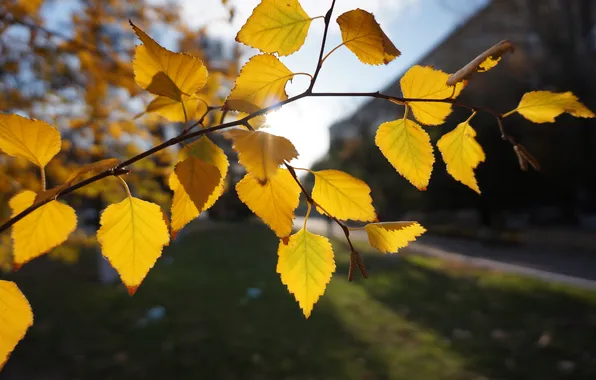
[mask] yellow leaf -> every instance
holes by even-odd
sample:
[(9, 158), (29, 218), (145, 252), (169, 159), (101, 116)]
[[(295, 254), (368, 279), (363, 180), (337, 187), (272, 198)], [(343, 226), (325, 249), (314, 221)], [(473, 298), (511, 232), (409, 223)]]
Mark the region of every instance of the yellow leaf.
[(187, 158), (177, 164), (175, 168), (175, 172), (178, 179), (187, 194), (198, 210), (203, 209), (209, 198), (216, 190), (221, 180), (221, 173), (217, 167), (209, 163), (204, 161), (200, 158), (189, 154)]
[(262, 0), (253, 11), (251, 15), (242, 27), (236, 37), (236, 41), (261, 50), (266, 53), (277, 53), (282, 56), (286, 56), (295, 52), (303, 45), (309, 29), (312, 18), (305, 13), (298, 0)]
[(485, 156), (483, 149), (475, 139), (476, 133), (468, 121), (458, 124), (455, 129), (441, 137), (437, 143), (437, 145), (447, 166), (447, 171), (453, 178), (467, 186), (479, 194), (481, 193), (474, 174), (474, 169), (478, 166), (480, 162), (484, 162)]
[(204, 86), (207, 80), (208, 71), (199, 58), (188, 54), (171, 52), (158, 44), (143, 31), (131, 22), (132, 27), (143, 44), (136, 47), (133, 67), (135, 79), (140, 86), (153, 94), (164, 96), (177, 101), (181, 101), (181, 95), (193, 95)]
[(342, 35), (343, 44), (357, 56), (360, 61), (366, 64), (376, 65), (387, 64), (393, 60), (401, 54), (380, 27), (372, 14), (361, 9), (355, 9), (340, 15), (337, 19)]
[(420, 190), (426, 190), (429, 182), (434, 161), (433, 148), (430, 142), (430, 137), (418, 124), (411, 120), (407, 119), (402, 119), (384, 123), (379, 126), (375, 138), (375, 142), (383, 154), (399, 173)]
[(387, 253), (393, 253), (406, 246), (411, 242), (416, 240), (416, 238), (426, 232), (424, 228), (416, 222), (384, 222), (380, 223), (375, 223), (367, 224), (364, 228), (366, 231), (370, 245), (382, 252)]
[(285, 161), (290, 161), (298, 156), (296, 149), (288, 139), (260, 131), (247, 131), (238, 129), (226, 132), (225, 136), (233, 140), (233, 147), (238, 153), (240, 163), (258, 180), (263, 184), (277, 172), (277, 168)]
[(376, 213), (372, 203), (369, 186), (361, 180), (341, 171), (335, 170), (323, 170), (314, 172), (315, 181), (312, 193), (313, 198), (323, 209), (339, 219), (345, 220), (349, 219), (359, 221), (373, 221), (377, 219)]
[(493, 46), (479, 55), (465, 66), (449, 77), (446, 83), (448, 86), (452, 86), (467, 79), (475, 72), (485, 72), (496, 66), (499, 62), (504, 54), (514, 51), (514, 47), (508, 40), (503, 40)]
[(100, 220), (101, 226), (97, 233), (97, 238), (101, 246), (102, 253), (116, 270), (132, 296), (161, 254), (163, 247), (169, 243), (169, 234), (167, 225), (164, 220), (161, 208), (156, 204), (133, 197), (128, 197), (119, 203), (108, 206), (102, 213)]
[(285, 88), (287, 83), (295, 75), (276, 57), (269, 54), (263, 54), (252, 57), (243, 67), (230, 94), (226, 100), (225, 105), (228, 109), (252, 113), (260, 109), (271, 106), (288, 98)]
[(12, 156), (26, 159), (42, 168), (60, 151), (61, 145), (61, 139), (59, 131), (54, 127), (42, 121), (25, 118), (18, 115), (13, 115), (0, 114), (0, 150)]
[[(75, 210), (68, 205), (55, 201), (52, 201), (40, 207), (16, 223), (12, 228), (13, 250), (14, 264), (17, 268), (29, 261), (47, 252), (67, 240), (68, 236), (76, 229), (77, 221)], [(15, 216), (29, 207), (33, 204), (36, 197), (36, 193), (32, 191), (26, 190), (14, 196), (8, 203), (13, 211), (11, 218)]]
[(186, 122), (184, 108), (186, 111), (186, 116), (190, 122), (190, 120), (199, 120), (205, 113), (208, 107), (207, 103), (202, 99), (194, 95), (190, 96), (182, 95), (182, 102), (174, 100), (164, 96), (159, 96), (153, 99), (151, 103), (147, 107), (146, 112), (154, 112), (172, 122)]
[[(400, 80), (400, 84), (403, 96), (406, 98), (427, 99), (437, 99), (456, 98), (464, 88), (465, 84), (461, 82), (454, 87), (447, 86), (446, 82), (449, 78), (449, 74), (433, 68), (429, 66), (420, 66), (416, 65), (409, 69)], [(408, 103), (417, 121), (422, 124), (427, 125), (439, 125), (443, 123), (452, 110), (452, 105), (448, 103), (436, 102), (425, 102), (413, 101)]]
[(78, 182), (78, 179), (82, 176), (89, 173), (99, 173), (114, 167), (119, 164), (120, 160), (113, 158), (109, 158), (85, 165), (74, 171), (74, 173), (69, 176), (65, 183), (45, 191), (38, 193), (35, 200), (35, 203), (43, 202), (47, 199), (54, 198), (61, 194), (64, 190)]
[(578, 100), (578, 99), (572, 92), (556, 93), (548, 91), (532, 91), (524, 94), (516, 110), (520, 114), (527, 119), (535, 123), (540, 123), (555, 122), (556, 117), (566, 112), (576, 117), (587, 118), (595, 118), (594, 113)]
[(35, 16), (38, 12), (44, 1), (45, 0), (18, 0), (17, 2), (18, 4), (22, 9), (24, 11), (30, 16)]
[(189, 222), (197, 217), (200, 213), (212, 207), (224, 191), (225, 183), (229, 165), (226, 155), (223, 150), (216, 145), (207, 136), (202, 136), (200, 139), (187, 146), (180, 154), (180, 161), (182, 161), (190, 155), (196, 156), (205, 162), (215, 166), (220, 172), (220, 181), (216, 189), (209, 197), (200, 212), (192, 201), (177, 177), (174, 171), (169, 178), (169, 187), (174, 193), (171, 210), (172, 218), (172, 228), (174, 236), (180, 230)]
[(28, 329), (33, 323), (33, 314), (30, 304), (14, 282), (0, 280), (0, 322), (0, 351), (0, 371), (19, 341), (23, 339)]
[(294, 216), (294, 210), (298, 207), (301, 189), (290, 174), (286, 169), (279, 168), (277, 172), (265, 185), (261, 185), (257, 179), (249, 173), (236, 185), (236, 190), (240, 200), (248, 206), (250, 210), (258, 216), (275, 232), (278, 237), (283, 238), (289, 236), (292, 231)]
[(296, 234), (291, 236), (287, 245), (282, 242), (279, 243), (277, 271), (281, 276), (281, 281), (296, 298), (306, 318), (310, 316), (314, 305), (324, 293), (326, 286), (329, 282), (333, 273), (336, 269), (332, 247), (328, 239), (322, 236), (313, 234), (301, 228)]

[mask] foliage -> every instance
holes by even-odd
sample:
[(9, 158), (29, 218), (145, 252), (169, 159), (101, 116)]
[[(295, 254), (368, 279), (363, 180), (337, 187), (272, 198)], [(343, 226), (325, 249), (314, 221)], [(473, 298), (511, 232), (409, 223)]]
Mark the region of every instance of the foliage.
[[(532, 92), (524, 95), (517, 109), (502, 114), (489, 108), (457, 102), (457, 98), (464, 89), (472, 71), (483, 72), (495, 66), (510, 48), (502, 45), (492, 48), (453, 76), (432, 67), (412, 66), (400, 80), (402, 97), (379, 93), (326, 93), (312, 91), (326, 58), (339, 47), (346, 46), (363, 63), (376, 65), (389, 63), (401, 54), (369, 13), (359, 9), (344, 13), (337, 18), (343, 41), (324, 56), (335, 0), (324, 16), (310, 18), (296, 0), (262, 0), (239, 33), (236, 40), (262, 50), (243, 66), (225, 101), (218, 94), (224, 87), (218, 75), (210, 74), (208, 58), (199, 52), (177, 53), (164, 48), (131, 21), (131, 25), (142, 44), (136, 47), (132, 67), (136, 84), (156, 96), (148, 105), (144, 116), (150, 119), (152, 112), (184, 124), (176, 137), (168, 139), (158, 133), (150, 134), (154, 147), (140, 153), (134, 145), (127, 146), (134, 156), (122, 162), (104, 157), (122, 155), (112, 145), (97, 138), (83, 150), (91, 151), (87, 165), (61, 175), (63, 185), (46, 191), (46, 166), (61, 149), (59, 130), (44, 122), (9, 114), (0, 116), (0, 149), (9, 156), (27, 159), (39, 167), (40, 194), (27, 190), (18, 193), (10, 200), (13, 216), (0, 227), (0, 232), (12, 227), (14, 264), (18, 266), (64, 242), (77, 225), (75, 210), (57, 199), (108, 177), (117, 177), (124, 186), (126, 199), (116, 192), (102, 214), (97, 238), (105, 255), (133, 295), (170, 240), (188, 222), (213, 205), (222, 194), (229, 164), (226, 154), (207, 137), (224, 130), (247, 173), (236, 189), (241, 200), (280, 237), (277, 271), (308, 318), (336, 268), (333, 250), (327, 238), (307, 231), (308, 216), (313, 206), (340, 226), (350, 247), (349, 280), (357, 268), (365, 278), (366, 268), (350, 237), (350, 230), (365, 229), (371, 246), (383, 252), (396, 252), (425, 231), (417, 222), (378, 222), (367, 183), (337, 170), (313, 171), (315, 185), (311, 193), (307, 192), (290, 161), (299, 155), (291, 141), (260, 130), (258, 118), (286, 104), (308, 97), (337, 96), (365, 96), (382, 99), (405, 107), (404, 118), (379, 125), (375, 140), (380, 150), (397, 171), (421, 191), (429, 185), (434, 159), (430, 135), (421, 127), (442, 125), (455, 107), (469, 109), (472, 115), (455, 130), (441, 139), (438, 146), (453, 178), (480, 193), (473, 171), (485, 158), (470, 122), (477, 112), (484, 112), (494, 117), (503, 139), (511, 143), (523, 169), (537, 163), (529, 151), (503, 131), (503, 119), (516, 112), (534, 123), (551, 122), (564, 111), (578, 117), (595, 117), (572, 93)], [(171, 215), (167, 216), (159, 204), (135, 197), (122, 177), (128, 173), (133, 178), (144, 170), (130, 166), (149, 157), (157, 157), (177, 143), (183, 146), (178, 162), (166, 157), (161, 176), (169, 175), (169, 184), (174, 193)], [(323, 19), (325, 26), (317, 66), (313, 73), (294, 73), (278, 57), (298, 51), (314, 19)], [(305, 196), (309, 208), (303, 229), (290, 236), (300, 192)], [(284, 88), (296, 74), (311, 77), (310, 86), (301, 94), (289, 98)], [(109, 85), (127, 87), (133, 93), (132, 75), (125, 70), (115, 73)], [(98, 60), (81, 53), (80, 62), (93, 66), (97, 87), (105, 82), (106, 71), (94, 66)], [(118, 112), (99, 107), (87, 122), (99, 127), (99, 120), (109, 119)], [(10, 352), (30, 323), (24, 316), (11, 334), (18, 337), (8, 348)], [(90, 101), (107, 98), (108, 88), (89, 90)], [(156, 187), (143, 179), (143, 186), (132, 187), (142, 197)], [(346, 220), (373, 222), (362, 227), (347, 226)], [(241, 113), (233, 121), (225, 121), (229, 111)], [(13, 10), (9, 18), (14, 22), (19, 13)], [(133, 123), (128, 130), (131, 136), (137, 133)], [(1, 310), (2, 316), (13, 315), (10, 310)], [(121, 136), (113, 136), (112, 142), (116, 145)], [(66, 165), (62, 158), (56, 167)], [(168, 231), (171, 218), (174, 231)], [(25, 311), (24, 304), (14, 307)], [(116, 134), (112, 124), (108, 129)]]

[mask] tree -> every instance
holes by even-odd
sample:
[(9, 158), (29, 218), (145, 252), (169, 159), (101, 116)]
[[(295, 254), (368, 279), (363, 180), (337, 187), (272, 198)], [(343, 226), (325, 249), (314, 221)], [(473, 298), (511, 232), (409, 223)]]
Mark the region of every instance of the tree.
[[(43, 121), (12, 114), (0, 115), (0, 147), (8, 156), (29, 161), (39, 174), (39, 184), (10, 198), (11, 218), (0, 226), (0, 234), (12, 227), (13, 261), (17, 268), (64, 242), (77, 226), (76, 211), (62, 200), (69, 194), (115, 177), (112, 183), (121, 185), (125, 195), (116, 196), (102, 213), (97, 238), (103, 252), (133, 296), (166, 245), (185, 224), (215, 204), (223, 192), (229, 165), (227, 154), (209, 137), (224, 130), (247, 174), (235, 187), (240, 199), (273, 230), (280, 239), (277, 272), (308, 318), (336, 268), (330, 240), (307, 231), (307, 221), (313, 206), (340, 226), (351, 249), (349, 280), (357, 269), (366, 278), (367, 269), (349, 237), (352, 230), (366, 231), (370, 245), (385, 253), (397, 251), (426, 231), (414, 221), (379, 222), (367, 184), (347, 173), (330, 169), (316, 171), (294, 167), (289, 162), (299, 154), (290, 140), (260, 130), (263, 114), (308, 97), (368, 97), (386, 100), (404, 109), (404, 117), (380, 125), (373, 139), (389, 163), (416, 188), (424, 191), (429, 183), (435, 157), (430, 138), (420, 125), (440, 126), (455, 107), (469, 110), (468, 117), (436, 143), (451, 176), (477, 193), (481, 191), (473, 170), (486, 159), (471, 124), (478, 113), (491, 115), (504, 140), (510, 143), (522, 169), (538, 165), (530, 152), (505, 131), (504, 119), (516, 113), (535, 123), (553, 122), (562, 112), (589, 119), (595, 116), (572, 93), (526, 92), (516, 108), (504, 114), (483, 106), (461, 103), (456, 99), (474, 73), (491, 70), (512, 47), (507, 41), (495, 45), (453, 75), (431, 67), (413, 66), (401, 78), (402, 97), (375, 92), (327, 93), (313, 90), (327, 56), (344, 45), (367, 65), (387, 64), (401, 55), (371, 14), (358, 8), (336, 17), (344, 41), (325, 55), (327, 34), (332, 21), (335, 0), (324, 16), (312, 17), (306, 14), (297, 0), (262, 0), (237, 35), (237, 40), (262, 51), (243, 66), (224, 102), (219, 95), (229, 71), (212, 68), (202, 52), (178, 53), (165, 49), (132, 20), (129, 25), (142, 43), (136, 47), (132, 64), (136, 84), (155, 96), (145, 110), (181, 123), (173, 137), (167, 139), (163, 131), (147, 131), (144, 135), (157, 145), (141, 152), (134, 152), (135, 145), (127, 145), (131, 157), (123, 161), (113, 157), (122, 155), (117, 136), (107, 144), (96, 135), (79, 149), (89, 162), (86, 166), (80, 156), (59, 185), (47, 188), (46, 166), (67, 167), (66, 158), (53, 159), (64, 147), (59, 129)], [(86, 106), (93, 112), (85, 121), (94, 132), (129, 110), (119, 102), (109, 111), (104, 106), (122, 88), (132, 84), (132, 76), (121, 72), (103, 83), (103, 75), (112, 76), (98, 61), (105, 59), (114, 71), (123, 65), (114, 55), (117, 42), (95, 38), (92, 50), (98, 59), (77, 58), (82, 65), (89, 65), (90, 78), (85, 79)], [(6, 358), (33, 321), (29, 304), (13, 282), (0, 281), (0, 291), (8, 308), (1, 311), (11, 323), (0, 326), (2, 335), (12, 337), (1, 355)], [(325, 26), (315, 72), (295, 74), (279, 58), (299, 51), (312, 22), (322, 18)], [(170, 217), (157, 204), (140, 198), (153, 198), (155, 189), (160, 189), (157, 166), (152, 159), (180, 143), (182, 147), (175, 164), (166, 174), (174, 193)], [(304, 92), (289, 98), (285, 91), (286, 83), (297, 75), (306, 75), (312, 79)], [(302, 194), (309, 204), (304, 227), (292, 235), (294, 212)], [(98, 35), (97, 17), (105, 11), (96, 1), (87, 11), (92, 38)], [(303, 169), (315, 177), (312, 192), (307, 191), (295, 171)], [(9, 18), (12, 23), (30, 24), (15, 17), (23, 5), (18, 2)], [(367, 223), (360, 227), (346, 224), (348, 220)], [(129, 134), (143, 138), (143, 134), (132, 127)], [(146, 166), (132, 166), (138, 162), (154, 163)], [(239, 113), (240, 117), (228, 118), (228, 113)], [(117, 1), (106, 8), (118, 9)], [(35, 111), (35, 101), (31, 102), (31, 113)], [(72, 135), (73, 142), (84, 136)]]

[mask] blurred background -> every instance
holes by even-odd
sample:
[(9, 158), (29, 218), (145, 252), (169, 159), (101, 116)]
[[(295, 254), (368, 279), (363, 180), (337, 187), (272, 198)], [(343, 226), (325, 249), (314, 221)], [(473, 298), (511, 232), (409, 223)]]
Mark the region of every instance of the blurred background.
[[(108, 178), (67, 196), (68, 202), (78, 210), (79, 228), (66, 244), (12, 274), (9, 233), (0, 236), (0, 278), (17, 281), (33, 307), (36, 322), (0, 373), (0, 379), (137, 379), (157, 378), (286, 379), (592, 379), (596, 377), (596, 137), (594, 121), (562, 115), (554, 124), (532, 124), (516, 114), (505, 119), (505, 128), (540, 161), (541, 171), (521, 171), (510, 144), (502, 140), (493, 119), (479, 114), (473, 124), (488, 159), (476, 169), (481, 196), (452, 179), (438, 156), (427, 192), (419, 192), (393, 169), (374, 144), (374, 134), (380, 123), (402, 117), (403, 108), (392, 103), (362, 98), (318, 99), (296, 102), (266, 116), (268, 132), (288, 137), (301, 153), (296, 166), (344, 170), (368, 183), (381, 220), (418, 220), (429, 232), (397, 255), (380, 255), (357, 240), (372, 278), (347, 282), (348, 252), (338, 230), (318, 215), (309, 220), (310, 231), (327, 234), (334, 243), (338, 271), (307, 322), (275, 271), (278, 241), (235, 196), (234, 185), (245, 173), (233, 163), (227, 179), (227, 190), (215, 206), (181, 231), (132, 299), (96, 248), (95, 235), (100, 210), (125, 196), (116, 179)], [(242, 65), (256, 51), (232, 41), (258, 0), (5, 0), (0, 3), (0, 111), (42, 119), (61, 129), (63, 149), (47, 168), (49, 187), (64, 182), (75, 167), (109, 157), (125, 159), (177, 134), (184, 125), (145, 111), (152, 97), (134, 83), (131, 61), (137, 40), (129, 25), (129, 18), (167, 48), (199, 55), (211, 72), (203, 96), (209, 105), (222, 105)], [(377, 91), (400, 96), (399, 78), (412, 64), (429, 65), (452, 73), (499, 40), (509, 39), (517, 48), (489, 73), (475, 75), (458, 100), (504, 112), (514, 109), (525, 92), (534, 90), (573, 91), (588, 108), (596, 110), (596, 0), (338, 0), (333, 20), (344, 11), (359, 7), (371, 12), (403, 55), (385, 67), (364, 66), (344, 47), (326, 60), (315, 90), (360, 92)], [(127, 179), (135, 196), (156, 202), (169, 211), (171, 196), (167, 182), (180, 148), (173, 147), (134, 165)], [(7, 200), (22, 189), (40, 190), (37, 170), (23, 160), (0, 155), (0, 221), (11, 216)], [(314, 71), (324, 23), (315, 19), (302, 51), (281, 60), (294, 72)], [(427, 128), (434, 142), (469, 115), (456, 109), (444, 126)], [(324, 15), (329, 1), (301, 0), (309, 16)], [(338, 26), (332, 22), (327, 51), (342, 42)], [(309, 82), (298, 76), (287, 88), (290, 95), (302, 92)], [(230, 144), (216, 134), (213, 139), (235, 160)], [(219, 110), (209, 114), (205, 125), (217, 125), (223, 116)]]

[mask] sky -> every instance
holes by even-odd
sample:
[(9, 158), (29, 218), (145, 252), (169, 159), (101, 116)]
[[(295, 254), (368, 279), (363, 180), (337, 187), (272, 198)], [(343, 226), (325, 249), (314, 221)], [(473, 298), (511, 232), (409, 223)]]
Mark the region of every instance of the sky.
[[(489, 0), (337, 0), (329, 32), (326, 51), (330, 50), (341, 42), (341, 34), (335, 19), (344, 12), (357, 8), (371, 12), (402, 55), (386, 66), (369, 66), (362, 63), (345, 47), (340, 48), (326, 60), (315, 87), (315, 91), (328, 92), (364, 92), (381, 90), (393, 82), (408, 68), (414, 64), (455, 29), (487, 4)], [(301, 155), (293, 164), (304, 167), (310, 165), (328, 152), (329, 142), (328, 128), (333, 122), (350, 116), (366, 98), (307, 98), (285, 106), (268, 116), (269, 132), (290, 138)], [(221, 6), (221, 0), (180, 0), (184, 9), (184, 18), (192, 26), (208, 25), (208, 33), (225, 41), (231, 41), (260, 0), (230, 0), (238, 9), (232, 25), (221, 21), (227, 18), (227, 14)], [(324, 26), (323, 19), (313, 20), (305, 45), (296, 53), (280, 59), (293, 72), (313, 72), (317, 61)], [(300, 0), (304, 10), (312, 17), (325, 14), (330, 4), (330, 0)], [(287, 88), (289, 96), (302, 92), (309, 84), (309, 77), (297, 76)], [(256, 49), (246, 48), (245, 60), (258, 53)]]

